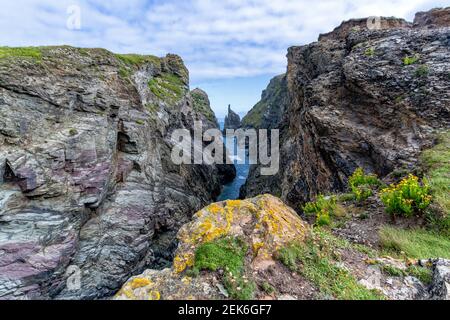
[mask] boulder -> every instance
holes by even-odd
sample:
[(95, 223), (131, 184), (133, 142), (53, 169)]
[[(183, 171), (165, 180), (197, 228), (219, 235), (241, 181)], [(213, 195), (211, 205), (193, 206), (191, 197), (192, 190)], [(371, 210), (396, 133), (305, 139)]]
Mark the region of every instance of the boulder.
[(196, 250), (203, 244), (224, 238), (239, 239), (247, 245), (245, 264), (246, 274), (250, 275), (257, 271), (265, 270), (275, 263), (274, 257), (278, 250), (294, 241), (299, 242), (304, 241), (309, 232), (309, 228), (292, 209), (283, 204), (278, 198), (268, 195), (263, 195), (252, 199), (242, 200), (231, 200), (212, 204), (199, 211), (193, 216), (193, 220), (182, 227), (178, 233), (179, 244), (175, 256), (172, 269), (166, 269), (161, 271), (149, 270), (138, 276), (131, 278), (116, 295), (114, 299), (148, 299), (149, 297), (163, 299), (208, 299), (225, 298), (228, 294), (221, 283), (221, 272), (204, 272), (196, 277), (190, 277), (188, 272), (195, 264)]

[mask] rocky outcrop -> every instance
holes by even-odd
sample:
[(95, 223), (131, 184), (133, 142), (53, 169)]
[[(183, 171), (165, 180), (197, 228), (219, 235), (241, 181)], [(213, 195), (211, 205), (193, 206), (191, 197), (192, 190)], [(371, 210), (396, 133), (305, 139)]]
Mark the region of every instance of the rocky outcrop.
[(448, 27), (450, 24), (450, 7), (445, 8), (438, 8), (425, 12), (420, 12), (416, 14), (414, 21), (414, 28), (431, 28)]
[(193, 108), (196, 112), (198, 114), (198, 118), (196, 120), (202, 121), (205, 130), (206, 129), (211, 128), (215, 128), (220, 129), (219, 125), (213, 110), (211, 108), (210, 101), (208, 96), (206, 92), (198, 88), (191, 91), (191, 95), (193, 103)]
[(288, 104), (287, 93), (287, 86), (286, 75), (282, 74), (273, 78), (266, 89), (262, 92), (261, 100), (253, 107), (241, 121), (241, 126), (244, 128), (253, 128), (258, 129), (262, 128), (267, 129), (279, 129), (283, 116)]
[(227, 129), (231, 129), (235, 130), (239, 128), (240, 128), (241, 124), (240, 116), (232, 110), (230, 104), (228, 107), (228, 113), (226, 117), (225, 116), (224, 127), (224, 131)]
[(440, 300), (450, 300), (450, 260), (442, 259), (437, 259), (426, 262), (431, 264), (433, 269), (433, 273), (432, 282), (430, 286), (430, 293), (431, 299)]
[(220, 270), (202, 273), (196, 277), (192, 277), (185, 272), (194, 266), (197, 250), (201, 245), (211, 243), (221, 238), (238, 239), (245, 249), (243, 258), (245, 274), (241, 275), (246, 283), (251, 281), (254, 274), (265, 271), (275, 264), (274, 256), (279, 249), (293, 242), (302, 243), (310, 230), (307, 224), (302, 221), (292, 209), (286, 206), (278, 199), (269, 195), (265, 195), (241, 201), (231, 200), (212, 204), (196, 213), (192, 221), (181, 228), (178, 234), (179, 245), (173, 263), (173, 268), (160, 271), (152, 270), (147, 270), (141, 275), (131, 278), (116, 295), (115, 299), (121, 300), (174, 299), (217, 299), (229, 297), (229, 293), (222, 284), (223, 276), (231, 270)]
[[(212, 128), (220, 130), (220, 127), (214, 112), (211, 108), (210, 101), (208, 96), (206, 92), (198, 88), (192, 90), (191, 93), (193, 104), (193, 108), (196, 113), (196, 121), (201, 121), (204, 133), (207, 130)], [(216, 166), (220, 180), (223, 185), (231, 182), (235, 179), (236, 175), (236, 169), (234, 165), (228, 165), (227, 157), (230, 155), (224, 154), (223, 164), (216, 164)]]
[(430, 28), (423, 24), (413, 28), (404, 23), (395, 23), (391, 26), (389, 21), (399, 21), (386, 18), (387, 27), (377, 30), (343, 27), (309, 45), (289, 48), (288, 53), (287, 83), (289, 100), (285, 118), (281, 123), (280, 174), (272, 179), (258, 179), (251, 174), (242, 193), (246, 197), (262, 190), (277, 192), (290, 205), (296, 209), (316, 194), (343, 190), (351, 173), (359, 166), (382, 177), (399, 167), (412, 169), (421, 151), (433, 145), (436, 131), (450, 127), (450, 92), (449, 88), (450, 56), (450, 27)]
[[(214, 166), (181, 166), (173, 164), (170, 157), (172, 146), (171, 131), (181, 128), (192, 129), (194, 120), (204, 117), (212, 119), (211, 114), (204, 114), (195, 102), (196, 92), (190, 94), (188, 88), (188, 72), (179, 56), (169, 55), (163, 58), (133, 55), (115, 55), (103, 49), (79, 49), (68, 47), (46, 47), (42, 48), (0, 48), (0, 299), (39, 298), (101, 298), (111, 295), (131, 276), (149, 267), (162, 267), (172, 259), (175, 235), (181, 225), (189, 220), (192, 213), (214, 200), (221, 188), (219, 169)], [(208, 125), (217, 127), (212, 120)]]
[(376, 29), (381, 30), (385, 29), (404, 28), (410, 28), (412, 24), (403, 19), (395, 18), (387, 18), (374, 17), (368, 18), (353, 19), (346, 21), (342, 22), (342, 24), (329, 33), (319, 35), (319, 41), (336, 40), (344, 40), (350, 33), (355, 32), (366, 31)]

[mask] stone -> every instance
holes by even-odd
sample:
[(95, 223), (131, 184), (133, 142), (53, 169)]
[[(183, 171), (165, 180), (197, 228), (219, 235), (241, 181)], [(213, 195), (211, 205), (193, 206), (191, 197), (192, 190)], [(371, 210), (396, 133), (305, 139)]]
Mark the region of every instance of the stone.
[(231, 129), (235, 130), (240, 128), (241, 124), (240, 116), (232, 110), (230, 104), (228, 107), (228, 113), (225, 118), (224, 125), (224, 133), (226, 129)]
[[(150, 267), (163, 267), (170, 263), (175, 246), (175, 234), (192, 214), (217, 197), (228, 172), (213, 165), (178, 166), (171, 163), (170, 154), (172, 148), (171, 131), (182, 128), (192, 129), (195, 120), (210, 117), (211, 110), (194, 108), (193, 93), (189, 92), (189, 74), (180, 57), (171, 54), (161, 58), (151, 56), (117, 55), (102, 49), (83, 49), (62, 46), (36, 48), (38, 59), (14, 54), (0, 58), (0, 299), (52, 299), (91, 299), (108, 297), (115, 293), (130, 276)], [(68, 267), (79, 269), (79, 286), (68, 288)], [(204, 122), (207, 127), (218, 128), (217, 122)]]
[[(400, 19), (387, 19), (388, 25), (379, 30), (370, 30), (366, 28), (355, 28), (354, 24), (364, 24), (364, 19), (356, 21), (345, 23), (332, 33), (321, 37), (320, 41), (308, 45), (292, 47), (288, 50), (287, 84), (286, 95), (288, 102), (284, 116), (277, 126), (280, 130), (280, 169), (278, 174), (264, 178), (259, 175), (260, 169), (258, 165), (252, 166), (246, 183), (241, 190), (241, 197), (251, 197), (262, 192), (274, 194), (300, 212), (302, 205), (320, 194), (344, 192), (347, 187), (348, 177), (359, 167), (382, 178), (398, 168), (411, 170), (417, 165), (421, 152), (435, 144), (435, 132), (450, 128), (450, 49), (449, 35), (450, 26), (440, 19), (439, 28), (419, 25), (414, 28)], [(404, 65), (404, 57), (417, 55), (419, 59), (416, 63)], [(424, 75), (419, 74), (419, 68), (426, 70)]]
[[(218, 283), (215, 272), (202, 272), (196, 277), (188, 277), (186, 271), (194, 265), (196, 249), (202, 244), (211, 242), (224, 237), (239, 238), (247, 244), (249, 249), (246, 255), (246, 261), (247, 275), (267, 269), (271, 264), (266, 262), (273, 262), (277, 251), (283, 247), (295, 241), (300, 243), (304, 241), (310, 230), (309, 226), (301, 220), (294, 211), (281, 202), (278, 198), (268, 195), (262, 195), (252, 199), (242, 200), (230, 200), (212, 204), (199, 211), (193, 216), (193, 220), (182, 227), (178, 233), (179, 244), (176, 251), (172, 269), (166, 269), (162, 271), (152, 270), (147, 270), (142, 274), (128, 280), (114, 298), (120, 300), (136, 300), (147, 299), (150, 293), (156, 292), (159, 299), (222, 299), (228, 295), (224, 287)], [(208, 288), (206, 293), (203, 289), (205, 282)], [(137, 288), (136, 283), (144, 284)]]

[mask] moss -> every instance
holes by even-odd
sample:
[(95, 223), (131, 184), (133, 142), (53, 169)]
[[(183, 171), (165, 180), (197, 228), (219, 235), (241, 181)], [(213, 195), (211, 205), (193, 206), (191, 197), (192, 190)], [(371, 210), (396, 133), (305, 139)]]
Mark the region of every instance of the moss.
[(292, 270), (298, 272), (310, 281), (316, 285), (322, 294), (330, 295), (337, 299), (348, 300), (377, 300), (384, 299), (383, 295), (376, 291), (370, 290), (359, 284), (355, 278), (347, 271), (336, 266), (334, 254), (335, 250), (319, 238), (311, 239), (304, 244), (292, 243), (287, 247), (280, 249), (278, 257), (282, 263)]
[(137, 119), (139, 120), (136, 120), (136, 124), (140, 125), (144, 125), (145, 123), (145, 121), (141, 119)]
[(161, 73), (161, 74), (149, 80), (148, 84), (149, 88), (154, 95), (161, 100), (170, 103), (168, 104), (173, 104), (177, 102), (182, 98), (186, 91), (186, 87), (182, 78), (177, 75), (169, 73)]
[(404, 253), (407, 257), (419, 259), (438, 258), (450, 259), (450, 238), (428, 231), (421, 229), (415, 229), (409, 230), (401, 229), (389, 226), (385, 226), (379, 231), (381, 245), (387, 252), (397, 254)]
[(270, 295), (274, 293), (275, 292), (275, 288), (269, 283), (266, 281), (261, 284), (261, 286), (262, 290), (266, 293)]
[(42, 58), (42, 48), (40, 47), (0, 47), (0, 59), (11, 58), (26, 58), (31, 59), (36, 61), (40, 61)]
[(233, 273), (234, 275), (238, 274), (242, 271), (244, 264), (244, 260), (247, 249), (244, 243), (238, 239), (223, 238), (218, 240), (200, 245), (196, 250), (195, 257), (194, 268), (200, 270), (205, 270), (217, 271), (221, 269), (225, 271)]
[(72, 128), (70, 129), (69, 130), (69, 134), (70, 136), (74, 136), (78, 134), (78, 131), (76, 129)]
[(193, 267), (195, 274), (202, 270), (207, 270), (214, 271), (223, 270), (224, 274), (223, 283), (228, 292), (233, 299), (244, 300), (252, 299), (255, 289), (255, 285), (253, 281), (245, 278), (244, 273), (244, 260), (248, 248), (244, 242), (239, 239), (231, 238), (222, 238), (212, 242), (201, 244), (197, 249), (195, 253), (195, 261)]

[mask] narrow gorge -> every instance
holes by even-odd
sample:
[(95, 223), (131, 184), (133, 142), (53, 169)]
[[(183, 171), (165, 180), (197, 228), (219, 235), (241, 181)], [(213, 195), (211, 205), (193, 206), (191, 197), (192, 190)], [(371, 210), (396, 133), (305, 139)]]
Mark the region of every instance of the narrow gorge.
[[(229, 108), (224, 126), (217, 120), (206, 92), (198, 88), (190, 90), (189, 72), (180, 57), (171, 53), (163, 57), (113, 53), (103, 49), (85, 49), (66, 46), (14, 48), (0, 47), (0, 299), (105, 299), (128, 300), (191, 299), (288, 300), (319, 299), (450, 299), (450, 155), (450, 7), (417, 13), (413, 22), (395, 18), (381, 18), (379, 28), (370, 28), (367, 18), (346, 21), (330, 33), (320, 35), (316, 43), (288, 48), (286, 73), (273, 78), (257, 103), (242, 120)], [(194, 122), (201, 121), (204, 129), (280, 129), (280, 168), (276, 176), (261, 176), (260, 165), (175, 165), (171, 159), (172, 148), (181, 142), (172, 140), (174, 130), (194, 131)], [(403, 215), (391, 213), (383, 195), (407, 183), (414, 184), (421, 193), (421, 205), (411, 205), (411, 198), (401, 204), (412, 210)], [(73, 285), (74, 276), (81, 282)]]

